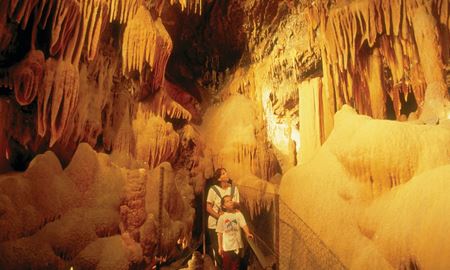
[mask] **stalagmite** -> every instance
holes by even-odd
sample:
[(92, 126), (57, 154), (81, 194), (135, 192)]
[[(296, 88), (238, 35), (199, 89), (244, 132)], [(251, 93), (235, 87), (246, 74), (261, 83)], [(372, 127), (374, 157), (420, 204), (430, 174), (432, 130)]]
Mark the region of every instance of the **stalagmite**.
[[(144, 209), (147, 214), (145, 222), (139, 229), (140, 235), (140, 241), (144, 251), (144, 254), (150, 258), (154, 256), (164, 257), (168, 259), (173, 258), (174, 253), (172, 248), (180, 240), (190, 242), (194, 209), (189, 205), (193, 197), (193, 189), (188, 183), (189, 179), (188, 175), (182, 172), (175, 172), (169, 163), (165, 162), (147, 173), (144, 189), (146, 189)], [(160, 237), (162, 237), (159, 249), (155, 245)], [(158, 216), (162, 210), (163, 219), (159, 221)], [(159, 205), (160, 198), (163, 205)], [(159, 192), (147, 192), (157, 190)], [(163, 174), (160, 172), (164, 170)]]
[(128, 232), (134, 240), (139, 240), (139, 228), (144, 224), (147, 215), (145, 211), (145, 201), (146, 187), (147, 175), (144, 170), (134, 170), (128, 172), (127, 175), (124, 189), (125, 191), (122, 200), (120, 208), (121, 222), (122, 230)]

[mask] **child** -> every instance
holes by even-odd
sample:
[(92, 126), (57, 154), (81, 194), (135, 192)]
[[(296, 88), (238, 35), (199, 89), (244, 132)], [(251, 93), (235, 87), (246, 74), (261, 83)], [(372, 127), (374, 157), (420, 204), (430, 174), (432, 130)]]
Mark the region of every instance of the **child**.
[(253, 236), (250, 232), (244, 217), (241, 212), (235, 209), (235, 205), (230, 195), (226, 195), (222, 197), (221, 205), (225, 212), (224, 214), (219, 217), (216, 230), (218, 237), (219, 255), (222, 255), (222, 260), (223, 270), (235, 270), (239, 269), (240, 259), (239, 250), (243, 248), (243, 245), (240, 228), (242, 228), (248, 238), (253, 240)]

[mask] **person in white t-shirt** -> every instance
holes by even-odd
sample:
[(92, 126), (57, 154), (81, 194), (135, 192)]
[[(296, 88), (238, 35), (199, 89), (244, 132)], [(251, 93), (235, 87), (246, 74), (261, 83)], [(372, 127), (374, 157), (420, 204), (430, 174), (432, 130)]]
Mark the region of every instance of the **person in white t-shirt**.
[(225, 195), (222, 200), (222, 206), (225, 212), (224, 214), (219, 217), (216, 230), (218, 236), (219, 254), (222, 258), (222, 262), (223, 270), (238, 270), (240, 265), (240, 259), (239, 252), (244, 247), (241, 235), (241, 227), (248, 239), (253, 239), (253, 236), (250, 232), (248, 226), (242, 213), (235, 209), (235, 205), (231, 196)]
[(217, 219), (223, 214), (223, 212), (220, 207), (222, 198), (226, 195), (232, 196), (234, 202), (238, 204), (239, 202), (239, 193), (237, 187), (231, 184), (231, 180), (228, 176), (227, 171), (223, 168), (218, 168), (214, 174), (214, 179), (218, 182), (209, 189), (206, 201), (207, 201), (207, 205), (206, 209), (209, 215), (208, 220), (208, 232), (209, 240), (210, 244), (208, 249), (208, 253), (214, 261), (216, 265), (220, 268), (222, 264), (221, 263), (221, 258), (218, 254), (218, 242), (216, 230)]

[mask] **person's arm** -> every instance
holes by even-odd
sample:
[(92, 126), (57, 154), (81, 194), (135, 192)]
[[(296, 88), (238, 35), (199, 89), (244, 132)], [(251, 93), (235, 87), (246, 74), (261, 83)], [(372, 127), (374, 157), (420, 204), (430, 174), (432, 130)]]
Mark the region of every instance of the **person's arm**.
[(241, 227), (245, 233), (247, 238), (249, 239), (253, 239), (254, 237), (252, 233), (251, 233), (244, 217), (242, 213), (239, 212), (238, 215), (238, 219)]
[(239, 204), (240, 202), (240, 196), (239, 191), (237, 186), (235, 186), (235, 192), (233, 197), (233, 201)]
[(218, 252), (219, 256), (222, 256), (223, 254), (223, 242), (224, 224), (224, 218), (223, 216), (218, 219), (216, 230), (218, 242)]
[(220, 207), (218, 212), (216, 212), (213, 208), (213, 202), (216, 200), (217, 194), (210, 188), (208, 192), (207, 199), (207, 203), (206, 210), (208, 213), (208, 214), (217, 219), (221, 215), (220, 211)]
[(218, 253), (221, 257), (223, 254), (223, 233), (217, 233), (218, 239)]
[(239, 213), (240, 211), (240, 199), (239, 192), (237, 186), (235, 186), (235, 191), (233, 197), (234, 207)]
[(248, 225), (245, 225), (241, 228), (243, 229), (245, 233), (247, 238), (252, 240), (254, 237), (252, 233), (250, 231)]
[(219, 212), (214, 211), (213, 206), (214, 205), (210, 202), (207, 202), (207, 212), (212, 216), (217, 219), (218, 219), (223, 212), (219, 210)]

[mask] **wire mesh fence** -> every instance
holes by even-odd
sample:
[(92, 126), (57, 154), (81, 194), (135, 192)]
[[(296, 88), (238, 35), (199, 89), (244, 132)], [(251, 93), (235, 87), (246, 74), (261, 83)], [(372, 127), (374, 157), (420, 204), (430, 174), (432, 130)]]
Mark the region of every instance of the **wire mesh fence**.
[(329, 249), (312, 229), (277, 196), (279, 213), (279, 252), (279, 269), (285, 270), (290, 269), (312, 269), (316, 270), (321, 269), (331, 269), (335, 270), (346, 269), (342, 263), (333, 252)]
[(254, 242), (261, 255), (265, 256), (266, 265), (271, 265), (272, 260), (275, 266), (271, 269), (289, 270), (294, 269), (312, 269), (316, 270), (325, 269), (340, 270), (346, 268), (335, 254), (331, 251), (314, 231), (282, 200), (275, 189), (263, 189), (247, 186), (238, 186), (243, 203), (241, 208), (250, 226), (254, 231), (255, 237)]

